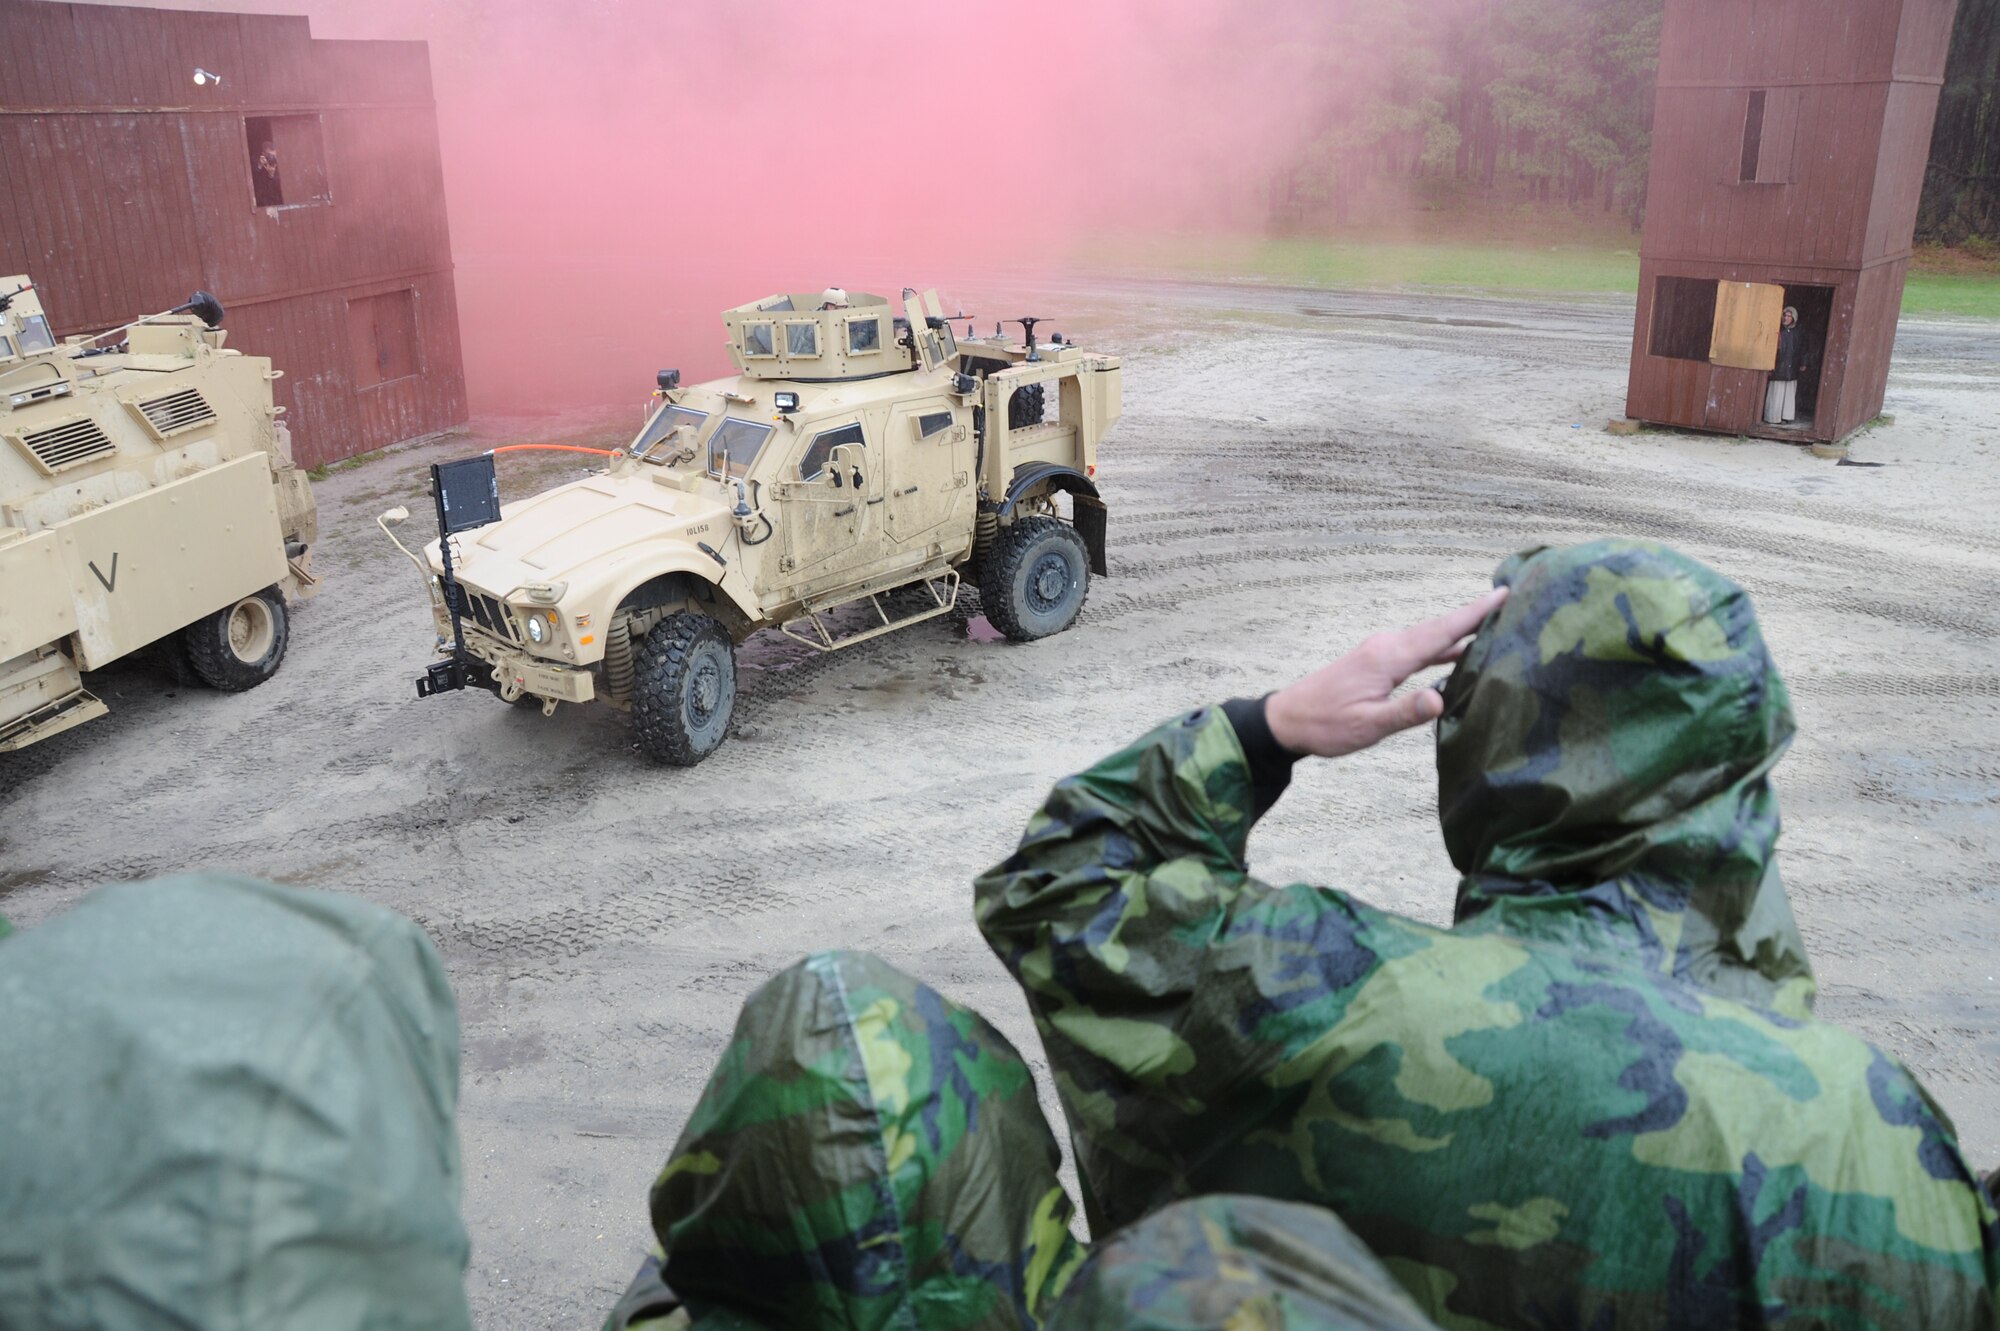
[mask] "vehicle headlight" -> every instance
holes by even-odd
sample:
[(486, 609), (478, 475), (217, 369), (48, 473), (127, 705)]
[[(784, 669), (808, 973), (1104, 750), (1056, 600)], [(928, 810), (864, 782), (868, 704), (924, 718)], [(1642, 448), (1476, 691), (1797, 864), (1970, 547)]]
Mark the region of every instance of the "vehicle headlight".
[(530, 641), (536, 644), (542, 644), (549, 635), (549, 629), (545, 620), (539, 614), (530, 614), (526, 620), (526, 630)]

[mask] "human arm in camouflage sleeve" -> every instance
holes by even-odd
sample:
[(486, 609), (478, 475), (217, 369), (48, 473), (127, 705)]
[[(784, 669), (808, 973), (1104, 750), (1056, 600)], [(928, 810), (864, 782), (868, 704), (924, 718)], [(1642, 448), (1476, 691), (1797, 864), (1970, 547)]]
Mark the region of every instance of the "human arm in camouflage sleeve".
[(1395, 688), (1417, 670), (1456, 659), (1470, 633), (1507, 595), (1502, 588), (1451, 614), (1394, 634), (1383, 634), (1269, 700), (1194, 711), (1056, 787), (1009, 859), (977, 880), (978, 919), (990, 943), (1027, 990), (1085, 1157), (1088, 1202), (1108, 1202), (1113, 1219), (1131, 1219), (1185, 1186), (1208, 1148), (1230, 1142), (1264, 1115), (1278, 1093), (1262, 1076), (1316, 1036), (1326, 1008), (1366, 976), (1377, 957), (1359, 941), (1360, 920), (1344, 896), (1301, 885), (1275, 889), (1249, 875), (1244, 851), (1251, 825), (1284, 788), (1292, 757), (1350, 753), (1436, 716), (1442, 705), (1430, 690), (1393, 697)]

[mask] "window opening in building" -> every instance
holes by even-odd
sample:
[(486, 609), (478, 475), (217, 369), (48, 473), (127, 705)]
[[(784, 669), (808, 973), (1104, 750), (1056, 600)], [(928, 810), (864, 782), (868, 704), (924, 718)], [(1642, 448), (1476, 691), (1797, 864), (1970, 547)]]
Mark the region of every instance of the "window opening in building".
[(863, 431), (859, 424), (852, 424), (823, 432), (816, 436), (802, 457), (799, 467), (800, 479), (810, 481), (821, 475), (834, 448), (844, 445), (864, 445)]
[(304, 114), (245, 118), (246, 132), (253, 198), (256, 207), (306, 206), (331, 203), (320, 120), (317, 115)]
[(420, 372), (419, 351), (414, 291), (407, 288), (349, 301), (348, 308), (354, 387), (360, 389), (415, 376)]
[(1712, 280), (1664, 276), (1656, 279), (1649, 344), (1650, 355), (1708, 362), (1713, 335), (1718, 283)]
[(1739, 179), (1743, 182), (1757, 181), (1764, 129), (1767, 95), (1763, 90), (1749, 92), (1744, 127)]

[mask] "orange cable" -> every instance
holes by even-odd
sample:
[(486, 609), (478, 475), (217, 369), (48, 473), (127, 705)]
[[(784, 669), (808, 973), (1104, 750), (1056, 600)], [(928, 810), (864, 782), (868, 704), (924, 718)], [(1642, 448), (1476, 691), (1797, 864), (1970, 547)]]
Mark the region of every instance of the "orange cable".
[(568, 445), (540, 444), (519, 444), (499, 447), (488, 451), (495, 454), (517, 451), (537, 450), (544, 451), (564, 451), (614, 457), (619, 455), (619, 451)]

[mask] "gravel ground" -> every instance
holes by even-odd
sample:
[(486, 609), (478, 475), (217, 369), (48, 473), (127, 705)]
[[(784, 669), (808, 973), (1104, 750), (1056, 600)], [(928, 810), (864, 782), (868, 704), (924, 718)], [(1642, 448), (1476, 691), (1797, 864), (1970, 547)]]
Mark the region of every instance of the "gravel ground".
[[(1079, 279), (1055, 287), (994, 280), (970, 297), (1064, 311), (1063, 330), (1126, 356), (1126, 416), (1101, 456), (1112, 556), (1076, 630), (1028, 648), (978, 640), (961, 613), (827, 657), (759, 638), (744, 648), (738, 724), (729, 744), (693, 772), (648, 766), (608, 708), (565, 709), (552, 721), (475, 694), (418, 703), (411, 688), (431, 635), (419, 584), (369, 520), (392, 502), (422, 510), (422, 466), (504, 440), (617, 434), (625, 420), (479, 421), (471, 436), (400, 452), (321, 482), (323, 593), (296, 613), (291, 658), (272, 683), (240, 697), (178, 688), (159, 666), (139, 660), (96, 677), (112, 715), (0, 763), (0, 911), (29, 928), (98, 883), (210, 866), (358, 893), (418, 917), (436, 938), (458, 990), (464, 1029), (462, 1125), (475, 1309), (486, 1328), (590, 1325), (621, 1289), (647, 1241), (644, 1196), (748, 991), (809, 948), (873, 949), (991, 1017), (1026, 1052), (1037, 1048), (1022, 1002), (970, 923), (968, 880), (1007, 850), (1047, 785), (1182, 707), (1279, 685), (1381, 628), (1439, 612), (1479, 592), (1499, 558), (1523, 546), (1629, 533), (1676, 543), (1749, 587), (1794, 694), (1801, 735), (1775, 776), (1786, 814), (1783, 868), (1821, 980), (1821, 1010), (1903, 1057), (1955, 1117), (1976, 1164), (2000, 1164), (2000, 682), (1996, 682), (2000, 379), (1986, 322), (1906, 321), (1884, 423), (1853, 443), (1854, 468), (1787, 445), (1660, 433), (1613, 439), (1600, 428), (1622, 405), (1631, 303), (1336, 293), (1277, 287)], [(1344, 761), (1307, 767), (1252, 842), (1261, 874), (1338, 884), (1389, 908), (1442, 923), (1453, 900), (1425, 741), (1413, 735)], [(513, 492), (573, 471), (508, 459)]]

